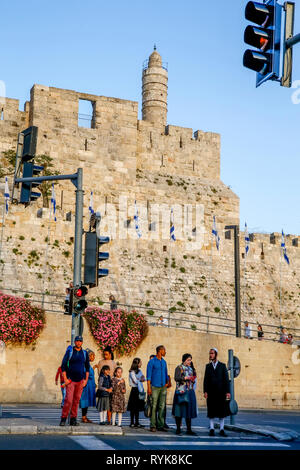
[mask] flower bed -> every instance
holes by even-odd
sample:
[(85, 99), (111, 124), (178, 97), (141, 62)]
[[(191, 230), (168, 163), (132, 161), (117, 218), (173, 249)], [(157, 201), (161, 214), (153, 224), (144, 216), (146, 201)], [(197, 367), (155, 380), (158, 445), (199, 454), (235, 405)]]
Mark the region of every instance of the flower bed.
[(129, 312), (124, 310), (117, 310), (111, 311), (102, 309), (98, 307), (88, 307), (83, 315), (86, 319), (89, 325), (92, 334), (101, 351), (107, 346), (111, 346), (112, 350), (116, 351), (120, 355), (128, 355), (136, 350), (148, 333), (148, 325), (144, 316), (134, 311)]
[(0, 292), (0, 339), (6, 343), (10, 342), (28, 345), (32, 343), (38, 338), (46, 323), (45, 313), (43, 309), (32, 305), (28, 300), (4, 294)]

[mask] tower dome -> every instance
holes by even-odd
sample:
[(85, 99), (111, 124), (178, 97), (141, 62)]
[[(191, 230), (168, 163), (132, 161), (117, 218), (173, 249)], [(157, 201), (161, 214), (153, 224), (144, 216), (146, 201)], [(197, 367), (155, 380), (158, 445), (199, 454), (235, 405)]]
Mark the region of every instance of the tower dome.
[(166, 65), (163, 64), (160, 54), (156, 50), (154, 46), (154, 50), (147, 61), (144, 63), (142, 81), (142, 119), (158, 125), (166, 125), (167, 121), (167, 100), (168, 78), (168, 73)]

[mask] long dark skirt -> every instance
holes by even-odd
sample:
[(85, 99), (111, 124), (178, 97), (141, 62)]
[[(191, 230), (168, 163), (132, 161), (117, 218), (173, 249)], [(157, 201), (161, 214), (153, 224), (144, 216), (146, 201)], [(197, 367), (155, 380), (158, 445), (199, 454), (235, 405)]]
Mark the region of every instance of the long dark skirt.
[(144, 411), (145, 402), (144, 401), (139, 399), (139, 395), (138, 388), (136, 387), (132, 387), (131, 390), (129, 397), (127, 408), (128, 411)]
[(176, 417), (182, 417), (186, 419), (191, 419), (197, 417), (197, 406), (195, 392), (193, 389), (187, 391), (188, 395), (188, 403), (184, 403), (180, 404), (178, 402), (178, 395), (175, 393), (174, 395), (172, 411), (172, 415)]

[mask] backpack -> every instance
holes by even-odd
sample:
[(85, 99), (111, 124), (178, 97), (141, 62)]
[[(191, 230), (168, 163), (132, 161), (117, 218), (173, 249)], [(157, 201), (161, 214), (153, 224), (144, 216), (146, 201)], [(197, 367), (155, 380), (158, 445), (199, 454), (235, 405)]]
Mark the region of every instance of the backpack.
[[(73, 348), (69, 350), (69, 355), (67, 363), (67, 367), (69, 368), (69, 363), (73, 354)], [(84, 355), (84, 361), (86, 361), (87, 353), (87, 351), (86, 350), (82, 350)]]

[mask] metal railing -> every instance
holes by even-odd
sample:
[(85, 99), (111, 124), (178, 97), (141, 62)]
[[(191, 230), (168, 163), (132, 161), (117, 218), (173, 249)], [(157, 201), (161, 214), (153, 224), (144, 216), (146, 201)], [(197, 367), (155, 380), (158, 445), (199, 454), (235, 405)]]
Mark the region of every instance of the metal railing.
[[(227, 318), (221, 316), (209, 315), (195, 312), (179, 310), (169, 311), (168, 310), (154, 307), (122, 303), (118, 303), (118, 308), (125, 308), (131, 310), (135, 310), (143, 314), (146, 318), (149, 325), (154, 326), (182, 329), (210, 334), (219, 334), (223, 335), (236, 336), (236, 330), (235, 319)], [(23, 297), (33, 303), (41, 305), (43, 303), (45, 310), (50, 313), (64, 313), (64, 304), (66, 296), (59, 294), (53, 294), (42, 292), (27, 291), (15, 288), (5, 288), (0, 286), (0, 291), (18, 295)], [(263, 341), (271, 341), (280, 342), (280, 337), (282, 325), (274, 325), (260, 323), (264, 334)], [(105, 309), (110, 310), (110, 302), (101, 301), (96, 298), (88, 298), (89, 306), (97, 306)], [(296, 343), (300, 342), (300, 328), (288, 328), (288, 333), (293, 334), (293, 339)], [(251, 340), (258, 340), (257, 331), (258, 322), (249, 322), (252, 328), (252, 335)]]

